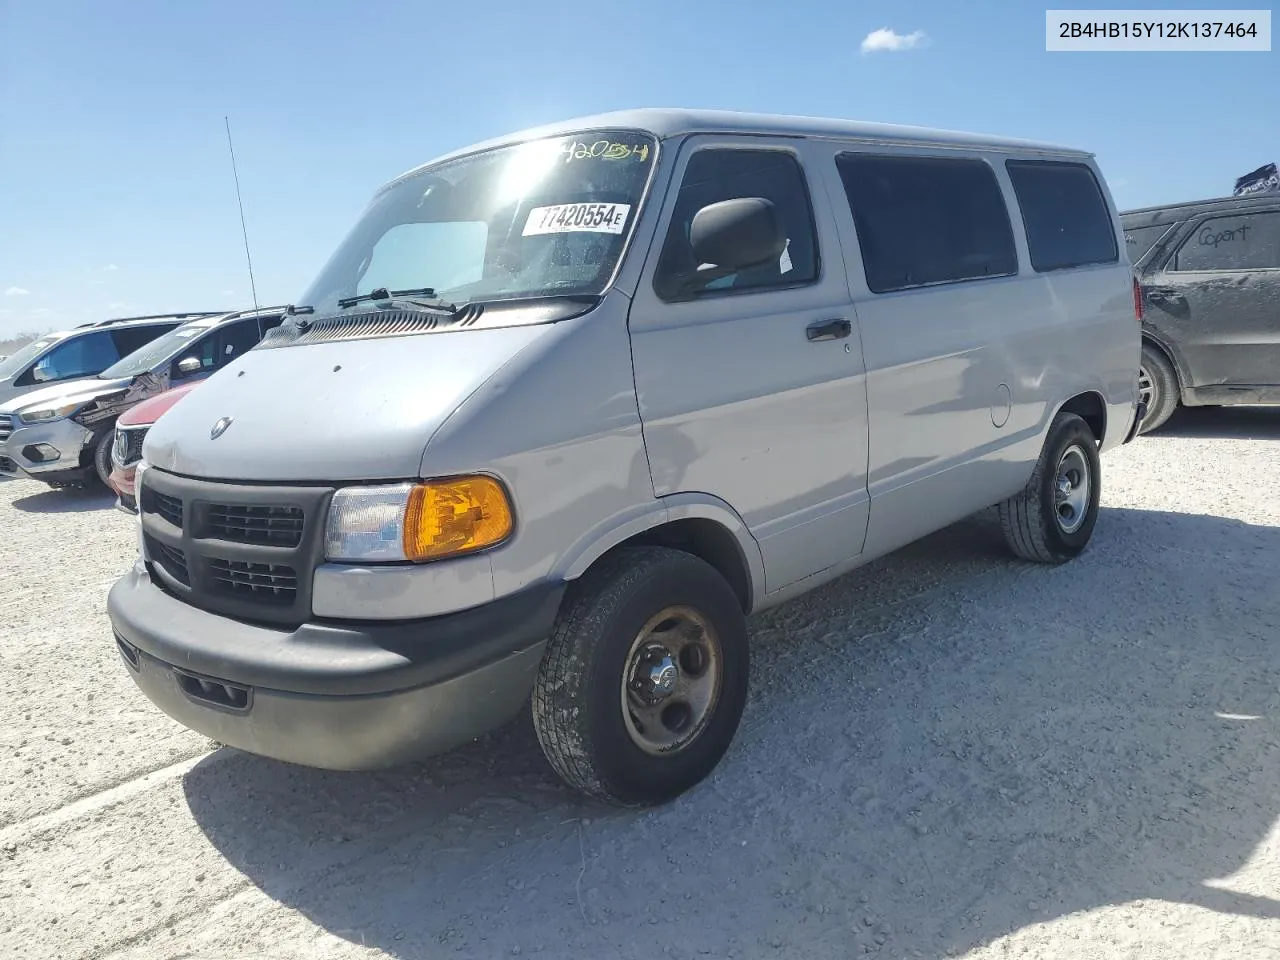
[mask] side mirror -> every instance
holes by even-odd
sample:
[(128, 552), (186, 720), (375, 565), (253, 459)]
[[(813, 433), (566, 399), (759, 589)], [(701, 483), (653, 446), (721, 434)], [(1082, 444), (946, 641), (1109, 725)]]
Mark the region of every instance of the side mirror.
[(177, 365), (178, 371), (184, 375), (188, 375), (199, 372), (202, 368), (201, 360), (197, 357), (191, 356), (182, 358)]
[(724, 275), (779, 259), (786, 247), (786, 238), (773, 203), (765, 198), (752, 197), (731, 199), (710, 204), (700, 209), (693, 218), (690, 229), (690, 245), (699, 265), (708, 264), (713, 266), (717, 275)]

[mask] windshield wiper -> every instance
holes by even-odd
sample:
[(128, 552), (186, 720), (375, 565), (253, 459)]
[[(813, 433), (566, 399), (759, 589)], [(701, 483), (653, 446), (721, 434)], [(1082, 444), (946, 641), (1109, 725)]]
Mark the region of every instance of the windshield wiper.
[(377, 288), (366, 294), (339, 299), (338, 306), (344, 309), (362, 302), (373, 301), (388, 301), (398, 298), (424, 297), (428, 300), (407, 299), (406, 302), (430, 309), (438, 310), (451, 314), (457, 313), (457, 307), (453, 304), (435, 297), (435, 289), (428, 287), (389, 291), (385, 288)]

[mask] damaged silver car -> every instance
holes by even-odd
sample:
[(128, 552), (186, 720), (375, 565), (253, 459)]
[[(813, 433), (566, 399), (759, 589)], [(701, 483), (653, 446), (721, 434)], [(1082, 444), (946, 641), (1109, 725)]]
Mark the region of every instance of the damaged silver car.
[(0, 406), (0, 474), (39, 480), (53, 487), (82, 486), (97, 480), (106, 485), (112, 469), (111, 452), (116, 419), (129, 408), (174, 386), (208, 377), (255, 346), (267, 331), (279, 325), (285, 315), (281, 307), (203, 317), (182, 324), (104, 369), (98, 376), (34, 391)]

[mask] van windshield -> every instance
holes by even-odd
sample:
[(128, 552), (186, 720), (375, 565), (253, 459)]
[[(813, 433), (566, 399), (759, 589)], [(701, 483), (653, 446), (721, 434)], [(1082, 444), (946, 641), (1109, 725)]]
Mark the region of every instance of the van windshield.
[(301, 300), (323, 314), (339, 310), (338, 300), (384, 288), (391, 291), (430, 288), (438, 298), (458, 303), (528, 297), (601, 293), (614, 275), (647, 188), (658, 145), (651, 135), (634, 131), (598, 130), (582, 134), (538, 140), (490, 150), (425, 168), (397, 181), (378, 194)]
[(49, 347), (58, 341), (56, 337), (43, 337), (35, 340), (0, 362), (0, 380), (12, 378), (25, 368), (29, 362), (35, 359)]
[(211, 328), (213, 321), (198, 321), (177, 327), (124, 357), (100, 373), (98, 378), (106, 380), (122, 379), (137, 376), (148, 372), (181, 353), (194, 338)]

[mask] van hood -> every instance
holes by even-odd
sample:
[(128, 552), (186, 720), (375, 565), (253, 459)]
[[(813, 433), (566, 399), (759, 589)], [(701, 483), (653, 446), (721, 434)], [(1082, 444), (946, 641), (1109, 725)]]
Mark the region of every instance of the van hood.
[(127, 389), (133, 378), (106, 380), (95, 378), (63, 382), (22, 393), (0, 406), (0, 412), (8, 414), (35, 406), (50, 406), (76, 402), (86, 403), (107, 395)]
[[(182, 475), (233, 481), (315, 482), (407, 479), (417, 477), (427, 443), (452, 412), (510, 360), (555, 328), (554, 323), (321, 343), (249, 351), (163, 415), (147, 434), (142, 455), (149, 464)], [(215, 439), (212, 428), (225, 418), (230, 421)]]

